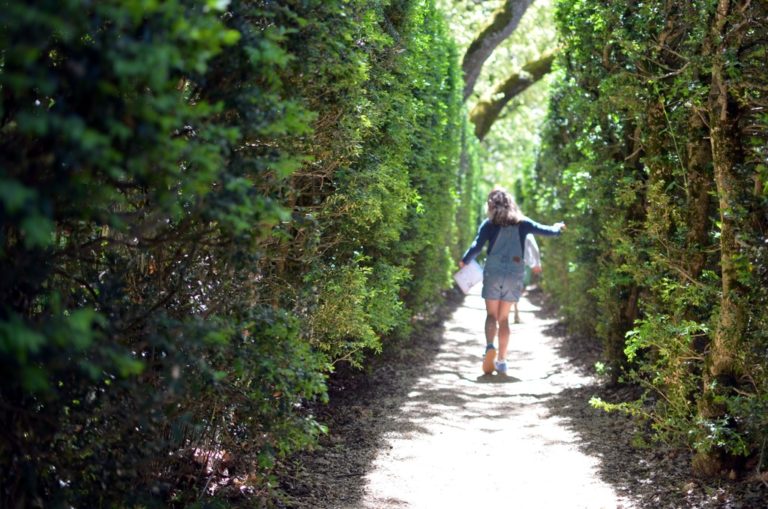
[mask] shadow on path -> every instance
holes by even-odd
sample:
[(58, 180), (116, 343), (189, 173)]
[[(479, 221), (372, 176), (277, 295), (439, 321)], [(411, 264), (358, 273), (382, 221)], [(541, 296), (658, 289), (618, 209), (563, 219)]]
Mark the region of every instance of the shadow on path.
[[(395, 429), (403, 430), (405, 425), (393, 417), (407, 400), (418, 378), (433, 367), (433, 360), (439, 351), (447, 320), (464, 301), (459, 291), (450, 291), (447, 302), (430, 320), (419, 324), (411, 344), (386, 345), (382, 354), (374, 358), (365, 371), (358, 371), (342, 364), (329, 382), (330, 403), (317, 409), (317, 419), (328, 426), (330, 432), (322, 437), (316, 450), (296, 455), (281, 468), (279, 489), (284, 495), (276, 506), (295, 509), (350, 508), (358, 507), (365, 493), (364, 475), (369, 471), (380, 448), (384, 446), (384, 436)], [(405, 430), (416, 433), (426, 431), (414, 423)], [(445, 371), (446, 375), (463, 377), (462, 373)], [(470, 330), (458, 328), (456, 332), (470, 334)]]
[[(534, 291), (520, 303), (523, 324), (513, 326), (508, 375), (482, 375), (484, 305), (477, 293), (456, 301), (422, 325), (411, 344), (391, 346), (363, 372), (344, 371), (331, 379), (331, 404), (317, 409), (319, 420), (330, 427), (316, 451), (300, 454), (284, 465), (278, 482), (284, 497), (277, 507), (304, 508), (462, 508), (507, 505), (527, 509), (559, 507), (570, 509), (669, 507), (735, 508), (763, 507), (766, 494), (758, 485), (743, 485), (739, 496), (733, 495), (733, 485), (709, 488), (689, 478), (687, 454), (663, 448), (639, 450), (630, 446), (637, 429), (627, 417), (595, 410), (587, 402), (596, 394), (611, 402), (633, 396), (629, 391), (602, 388), (590, 374), (600, 348), (587, 338), (565, 337), (565, 326), (557, 320), (541, 294)], [(743, 500), (761, 501), (759, 505), (742, 505)]]
[[(588, 402), (595, 396), (610, 402), (628, 401), (640, 398), (641, 392), (638, 388), (630, 386), (609, 387), (594, 381), (581, 387), (567, 388), (547, 401), (547, 405), (553, 414), (563, 418), (563, 425), (577, 434), (579, 448), (586, 454), (600, 458), (598, 470), (601, 479), (614, 487), (618, 494), (629, 497), (635, 506), (641, 508), (733, 508), (754, 509), (768, 507), (768, 485), (747, 480), (734, 482), (718, 480), (706, 482), (693, 476), (690, 466), (691, 452), (650, 442), (649, 433), (626, 415), (615, 413), (610, 414), (592, 407)], [(548, 336), (564, 338), (557, 346), (557, 354), (567, 359), (571, 365), (583, 372), (593, 373), (595, 362), (601, 360), (600, 344), (593, 339), (568, 334), (564, 322), (557, 322), (543, 332)], [(541, 318), (551, 317), (555, 310), (541, 292), (530, 292), (528, 298), (541, 309), (534, 313)]]

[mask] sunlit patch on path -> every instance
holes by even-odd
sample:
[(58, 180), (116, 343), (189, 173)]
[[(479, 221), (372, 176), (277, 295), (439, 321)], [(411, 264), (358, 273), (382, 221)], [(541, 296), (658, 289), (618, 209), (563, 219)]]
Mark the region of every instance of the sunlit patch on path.
[(361, 506), (372, 509), (408, 507), (417, 508), (466, 508), (489, 507), (546, 508), (629, 508), (634, 506), (598, 477), (599, 458), (586, 455), (580, 450), (579, 438), (546, 403), (565, 389), (588, 385), (594, 380), (582, 374), (556, 353), (559, 339), (542, 333), (555, 322), (534, 316), (538, 308), (525, 298), (520, 303), (521, 324), (513, 324), (510, 343), (508, 376), (482, 375), (484, 305), (478, 290), (470, 295), (445, 325), (445, 337), (434, 362), (417, 381), (404, 403), (391, 418), (402, 423), (384, 437), (383, 444), (365, 478), (365, 496)]

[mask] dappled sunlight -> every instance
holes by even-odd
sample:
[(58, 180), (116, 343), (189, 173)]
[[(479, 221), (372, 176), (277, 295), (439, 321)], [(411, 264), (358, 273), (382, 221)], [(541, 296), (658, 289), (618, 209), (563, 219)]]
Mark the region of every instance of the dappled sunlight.
[(445, 325), (444, 340), (430, 370), (416, 381), (406, 400), (391, 419), (398, 423), (384, 437), (383, 444), (366, 478), (366, 494), (363, 506), (370, 508), (403, 507), (428, 508), (437, 507), (458, 508), (505, 504), (527, 508), (612, 508), (633, 506), (598, 478), (599, 458), (586, 455), (580, 449), (580, 439), (567, 424), (567, 419), (553, 415), (545, 403), (565, 389), (583, 386), (594, 381), (570, 366), (555, 348), (560, 339), (542, 334), (555, 320), (536, 318), (537, 307), (525, 298), (520, 304), (521, 324), (513, 324), (508, 356), (509, 370), (507, 375), (483, 375), (481, 371), (485, 306), (477, 288)]

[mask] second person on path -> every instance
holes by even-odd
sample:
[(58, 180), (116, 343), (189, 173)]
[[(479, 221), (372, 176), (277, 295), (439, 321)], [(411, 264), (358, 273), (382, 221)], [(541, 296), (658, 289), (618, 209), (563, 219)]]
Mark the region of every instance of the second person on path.
[[(520, 211), (511, 195), (503, 189), (496, 188), (489, 194), (487, 202), (487, 219), (483, 221), (473, 242), (458, 264), (462, 267), (475, 258), (488, 242), (487, 258), (483, 272), (483, 283), (482, 296), (485, 300), (487, 315), (485, 323), (486, 344), (483, 363), (483, 373), (490, 374), (495, 370), (500, 374), (506, 374), (507, 370), (506, 358), (510, 332), (509, 315), (512, 304), (517, 302), (522, 294), (525, 269), (524, 248), (526, 237), (531, 234), (550, 236), (558, 236), (565, 228), (565, 224), (561, 222), (550, 226), (537, 223), (524, 216)], [(493, 345), (498, 331), (498, 353)]]

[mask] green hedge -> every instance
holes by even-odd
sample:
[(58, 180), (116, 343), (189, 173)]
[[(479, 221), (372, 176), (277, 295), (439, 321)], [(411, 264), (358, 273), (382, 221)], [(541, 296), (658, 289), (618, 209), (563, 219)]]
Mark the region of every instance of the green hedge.
[[(566, 77), (557, 88), (537, 174), (541, 192), (537, 197), (537, 212), (545, 218), (566, 215), (570, 233), (559, 251), (547, 254), (548, 267), (555, 267), (561, 277), (547, 278), (547, 286), (562, 304), (566, 316), (577, 332), (596, 335), (603, 341), (608, 373), (614, 381), (621, 379), (638, 383), (647, 390), (642, 400), (620, 407), (649, 419), (658, 439), (688, 446), (699, 453), (694, 466), (703, 474), (717, 474), (758, 462), (765, 444), (768, 397), (766, 314), (762, 312), (768, 273), (766, 165), (765, 91), (751, 85), (768, 79), (764, 63), (766, 36), (760, 27), (768, 15), (765, 4), (730, 5), (726, 13), (718, 13), (715, 4), (653, 2), (600, 4), (583, 0), (560, 0), (557, 18), (564, 49), (559, 64)], [(545, 191), (560, 185), (556, 195)]]
[(275, 459), (310, 443), (323, 428), (308, 411), (307, 402), (326, 399), (325, 379), (338, 361), (361, 364), (391, 334), (407, 335), (413, 317), (446, 290), (457, 241), (471, 236), (469, 219), (456, 227), (453, 218), (472, 208), (477, 159), (460, 164), (463, 116), (455, 48), (432, 1), (159, 2), (147, 0), (91, 2), (70, 0), (59, 2), (5, 2), (0, 15), (0, 367), (3, 373), (0, 454), (0, 497), (3, 506), (182, 506), (206, 496), (264, 495)]

